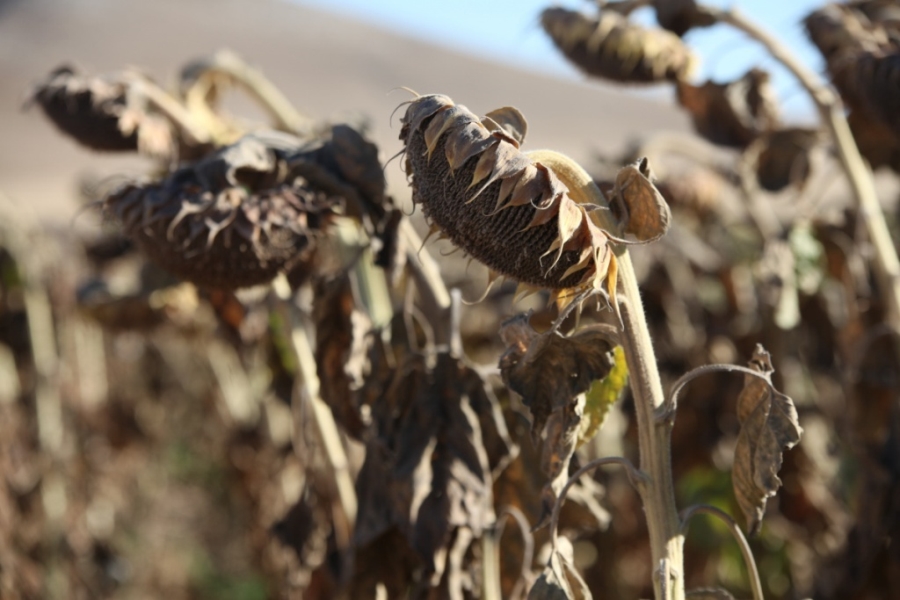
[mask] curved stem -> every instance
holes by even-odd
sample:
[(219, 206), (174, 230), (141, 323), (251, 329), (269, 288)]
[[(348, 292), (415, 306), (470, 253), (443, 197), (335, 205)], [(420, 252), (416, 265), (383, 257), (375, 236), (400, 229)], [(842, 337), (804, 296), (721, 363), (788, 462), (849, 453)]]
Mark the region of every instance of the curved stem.
[[(640, 469), (648, 475), (648, 481), (639, 488), (647, 517), (653, 565), (664, 565), (654, 581), (656, 599), (684, 599), (683, 550), (683, 537), (680, 533), (671, 468), (670, 445), (671, 425), (655, 420), (655, 413), (665, 401), (653, 347), (645, 317), (635, 274), (627, 251), (623, 246), (612, 245), (618, 261), (618, 291), (616, 303), (622, 318), (622, 342), (631, 379), (639, 437)], [(578, 203), (595, 204), (609, 208), (608, 202), (590, 176), (573, 160), (559, 153), (544, 150), (528, 153), (529, 158), (553, 170), (557, 177), (568, 187), (570, 197)], [(608, 231), (615, 231), (617, 227), (610, 210), (597, 210), (589, 213), (600, 227)]]
[(681, 516), (682, 520), (681, 533), (686, 534), (690, 519), (697, 514), (707, 514), (719, 518), (727, 527), (738, 544), (747, 568), (750, 585), (754, 600), (764, 600), (762, 587), (756, 563), (746, 538), (734, 520), (725, 512), (715, 507), (707, 505), (694, 505), (682, 511)]
[(555, 551), (557, 546), (558, 528), (559, 517), (562, 505), (571, 486), (583, 475), (598, 467), (613, 464), (619, 465), (625, 468), (630, 482), (640, 493), (647, 480), (647, 475), (637, 470), (629, 460), (623, 457), (604, 457), (592, 461), (580, 469), (568, 479), (557, 498), (552, 511), (550, 524), (551, 548)]
[(192, 115), (183, 105), (164, 90), (148, 79), (138, 74), (128, 74), (129, 82), (135, 91), (146, 99), (148, 103), (161, 112), (188, 137), (188, 142), (195, 144), (205, 144), (211, 142), (211, 136), (209, 132), (198, 124)]
[(296, 109), (274, 84), (259, 71), (249, 65), (235, 53), (227, 50), (222, 50), (207, 58), (189, 64), (183, 71), (182, 79), (192, 84), (208, 73), (221, 73), (238, 82), (270, 115), (278, 128), (302, 135), (311, 128), (312, 121), (299, 113)]
[(498, 543), (504, 531), (506, 522), (504, 517), (511, 516), (518, 526), (524, 546), (520, 576), (509, 596), (511, 598), (519, 598), (522, 594), (523, 588), (527, 585), (532, 572), (531, 568), (534, 557), (534, 539), (527, 519), (520, 509), (511, 505), (507, 505), (503, 509), (497, 519), (497, 526), (493, 534)]
[(875, 255), (875, 271), (885, 295), (888, 307), (888, 320), (894, 329), (900, 330), (900, 263), (877, 196), (871, 171), (862, 158), (852, 135), (839, 97), (831, 86), (824, 82), (813, 72), (800, 63), (786, 47), (758, 26), (734, 10), (724, 10), (712, 7), (702, 7), (704, 11), (720, 22), (728, 24), (743, 32), (764, 46), (771, 55), (793, 73), (815, 103), (833, 139), (842, 165), (857, 201), (859, 216), (866, 226)]
[(678, 395), (684, 387), (694, 379), (703, 375), (715, 372), (737, 372), (754, 376), (764, 381), (771, 386), (771, 382), (768, 377), (762, 373), (743, 366), (728, 364), (713, 364), (711, 365), (706, 365), (693, 369), (679, 378), (672, 386), (669, 394), (663, 407), (658, 411), (656, 416), (657, 420), (663, 420), (672, 421), (676, 412)]

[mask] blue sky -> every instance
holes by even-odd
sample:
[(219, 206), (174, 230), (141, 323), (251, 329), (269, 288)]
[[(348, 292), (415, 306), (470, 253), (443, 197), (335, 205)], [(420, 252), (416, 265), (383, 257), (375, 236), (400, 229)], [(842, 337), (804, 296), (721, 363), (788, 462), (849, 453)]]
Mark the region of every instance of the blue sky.
[[(297, 2), (369, 22), (384, 28), (478, 56), (495, 60), (525, 69), (531, 69), (573, 79), (585, 79), (552, 46), (539, 27), (538, 16), (543, 9), (553, 4), (584, 10), (593, 10), (590, 0), (466, 0), (292, 0)], [(774, 84), (788, 118), (812, 120), (812, 106), (799, 86), (789, 74), (769, 59), (759, 45), (750, 41), (740, 33), (722, 26), (690, 32), (685, 38), (703, 59), (697, 77), (727, 80), (740, 75), (753, 66), (760, 66), (772, 72)], [(821, 69), (821, 60), (807, 39), (800, 23), (801, 19), (813, 9), (823, 4), (823, 0), (707, 0), (708, 4), (723, 7), (735, 7), (774, 34), (795, 51), (803, 61), (817, 70)], [(643, 9), (635, 16), (646, 25), (654, 22), (651, 9)]]

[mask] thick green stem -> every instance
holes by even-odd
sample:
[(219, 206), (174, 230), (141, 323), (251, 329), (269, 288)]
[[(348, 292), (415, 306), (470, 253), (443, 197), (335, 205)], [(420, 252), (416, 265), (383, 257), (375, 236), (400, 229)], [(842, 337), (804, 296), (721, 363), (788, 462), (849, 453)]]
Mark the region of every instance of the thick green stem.
[[(622, 319), (622, 342), (628, 366), (636, 412), (640, 451), (639, 469), (649, 477), (640, 490), (648, 524), (654, 573), (654, 589), (657, 600), (684, 599), (683, 539), (676, 507), (671, 469), (670, 444), (671, 422), (658, 422), (654, 413), (664, 405), (664, 396), (651, 339), (644, 314), (636, 277), (627, 250), (622, 246), (613, 246), (618, 262), (618, 284), (617, 299)], [(531, 159), (550, 168), (569, 189), (569, 195), (578, 202), (595, 204), (608, 209), (609, 204), (590, 176), (572, 159), (552, 151), (537, 151), (527, 154)], [(609, 210), (597, 210), (590, 213), (604, 230), (614, 231), (618, 229)]]

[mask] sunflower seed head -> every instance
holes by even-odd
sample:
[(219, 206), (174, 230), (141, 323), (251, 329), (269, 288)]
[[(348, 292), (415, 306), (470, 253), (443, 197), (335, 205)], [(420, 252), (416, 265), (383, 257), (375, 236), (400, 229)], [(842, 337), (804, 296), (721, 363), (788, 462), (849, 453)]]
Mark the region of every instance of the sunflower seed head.
[(693, 54), (677, 35), (667, 31), (642, 28), (616, 12), (605, 12), (598, 17), (589, 17), (579, 12), (558, 8), (549, 8), (542, 13), (541, 22), (544, 29), (567, 58), (588, 74), (624, 83), (650, 83), (668, 80), (683, 80), (689, 76), (697, 61)]
[(406, 170), (411, 177), (414, 202), (422, 207), (426, 215), (453, 243), (497, 273), (529, 285), (557, 290), (589, 285), (599, 288), (607, 273), (612, 255), (606, 236), (583, 207), (569, 197), (568, 190), (551, 170), (520, 152), (517, 140), (510, 140), (510, 133), (493, 118), (481, 120), (466, 108), (441, 95), (419, 96), (410, 104), (402, 121), (401, 139), (405, 145)]
[(326, 222), (336, 207), (336, 199), (312, 188), (307, 180), (289, 169), (289, 148), (284, 148), (284, 135), (278, 135), (279, 145), (264, 136), (248, 135), (232, 145), (222, 148), (195, 164), (179, 169), (160, 182), (144, 184), (128, 183), (110, 194), (105, 201), (106, 210), (120, 221), (128, 235), (159, 265), (180, 277), (204, 287), (231, 289), (267, 283), (278, 274), (299, 266), (310, 257), (313, 236)]

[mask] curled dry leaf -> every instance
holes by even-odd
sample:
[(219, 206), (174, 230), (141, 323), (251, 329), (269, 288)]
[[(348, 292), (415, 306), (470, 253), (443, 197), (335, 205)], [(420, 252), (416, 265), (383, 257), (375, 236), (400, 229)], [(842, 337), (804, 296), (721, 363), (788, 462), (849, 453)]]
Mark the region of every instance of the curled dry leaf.
[(289, 160), (290, 151), (299, 148), (300, 140), (280, 133), (274, 136), (249, 135), (193, 164), (177, 170), (159, 183), (127, 183), (105, 199), (105, 209), (121, 223), (128, 234), (154, 261), (167, 270), (198, 285), (224, 289), (234, 289), (268, 282), (280, 272), (289, 270), (310, 257), (312, 236), (328, 221), (339, 200), (314, 189), (306, 179), (296, 174)]
[(493, 117), (485, 123), (464, 107), (441, 95), (419, 96), (411, 102), (402, 121), (401, 139), (405, 142), (406, 169), (412, 180), (413, 201), (421, 206), (433, 225), (458, 246), (497, 273), (532, 286), (561, 290), (576, 287), (591, 287), (601, 290), (614, 257), (606, 235), (592, 219), (586, 208), (571, 199), (565, 186), (549, 168), (530, 159), (518, 149), (519, 138), (509, 131), (524, 135), (524, 118), (521, 130), (511, 108), (492, 113), (506, 125), (501, 125)]
[(50, 73), (46, 80), (36, 85), (27, 102), (39, 104), (46, 115), (60, 130), (88, 148), (101, 151), (141, 151), (154, 156), (169, 156), (173, 150), (173, 133), (169, 122), (162, 116), (152, 112), (145, 96), (132, 84), (143, 77), (136, 73), (123, 73), (101, 77), (81, 76), (72, 66), (61, 66)]
[(560, 8), (548, 8), (541, 14), (541, 22), (544, 29), (564, 55), (587, 74), (626, 83), (647, 83), (682, 80), (689, 76), (696, 62), (694, 55), (678, 36), (664, 30), (646, 29), (631, 22), (624, 16), (612, 11), (605, 12), (598, 17), (589, 17), (579, 12)]
[(746, 375), (744, 387), (737, 401), (737, 414), (741, 427), (736, 446), (733, 470), (733, 485), (736, 498), (746, 518), (748, 532), (755, 534), (761, 525), (767, 500), (776, 493), (782, 482), (777, 475), (781, 466), (783, 450), (791, 448), (799, 442), (802, 430), (799, 424), (796, 409), (791, 398), (775, 390), (771, 382), (771, 375), (774, 371), (769, 353), (758, 344), (748, 367), (760, 373), (761, 377)]
[(744, 148), (760, 135), (775, 128), (779, 122), (776, 98), (769, 82), (769, 74), (759, 69), (752, 69), (743, 76), (732, 82), (721, 84), (708, 81), (700, 87), (678, 81), (677, 97), (679, 102), (690, 114), (695, 128), (700, 135), (714, 144)]
[(660, 238), (668, 230), (671, 214), (668, 205), (659, 190), (654, 186), (647, 158), (641, 158), (637, 163), (622, 168), (617, 174), (612, 195), (613, 202), (617, 202), (621, 212), (620, 219), (624, 226), (624, 232), (633, 234), (639, 241), (650, 241)]
[(539, 334), (528, 324), (529, 315), (519, 315), (505, 323), (500, 332), (507, 349), (500, 360), (500, 368), (504, 381), (511, 390), (519, 394), (532, 414), (532, 435), (535, 440), (543, 434), (542, 467), (549, 480), (542, 493), (542, 513), (538, 524), (543, 524), (549, 516), (558, 495), (568, 478), (568, 466), (582, 436), (592, 423), (592, 419), (601, 420), (608, 406), (600, 402), (591, 406), (595, 414), (586, 416), (586, 393), (595, 381), (605, 378), (613, 367), (611, 335), (609, 330), (601, 326), (588, 327), (569, 337), (564, 337), (554, 330)]

